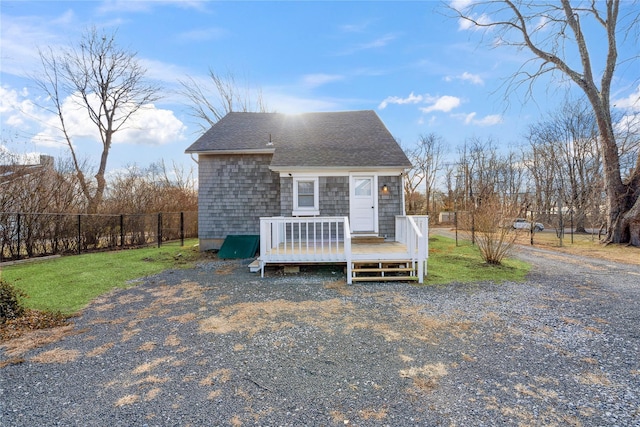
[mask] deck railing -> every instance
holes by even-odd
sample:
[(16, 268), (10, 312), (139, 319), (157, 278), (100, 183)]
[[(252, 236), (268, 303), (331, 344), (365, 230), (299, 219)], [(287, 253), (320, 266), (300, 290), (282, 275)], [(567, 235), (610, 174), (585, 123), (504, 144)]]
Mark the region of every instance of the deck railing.
[[(263, 277), (265, 264), (290, 263), (347, 263), (347, 281), (350, 285), (352, 278), (352, 262), (354, 258), (352, 251), (352, 239), (348, 217), (266, 217), (260, 219), (260, 273)], [(407, 255), (415, 267), (419, 282), (423, 284), (428, 254), (428, 216), (396, 216), (396, 240), (407, 247)], [(357, 257), (367, 256), (367, 260), (371, 259), (368, 254), (358, 253)], [(385, 255), (376, 252), (375, 256)]]
[(351, 258), (351, 239), (348, 217), (269, 217), (260, 219), (260, 249), (261, 271), (266, 263), (289, 262), (344, 262)]
[(396, 216), (396, 240), (406, 245), (411, 261), (417, 264), (418, 283), (423, 283), (428, 255), (428, 216)]

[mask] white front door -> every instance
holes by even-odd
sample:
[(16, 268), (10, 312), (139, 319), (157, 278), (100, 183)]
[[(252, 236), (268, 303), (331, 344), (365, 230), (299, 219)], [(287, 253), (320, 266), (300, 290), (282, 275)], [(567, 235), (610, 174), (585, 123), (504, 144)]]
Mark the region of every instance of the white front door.
[(377, 220), (377, 195), (374, 176), (352, 176), (350, 188), (350, 223), (352, 232), (369, 233), (378, 233)]

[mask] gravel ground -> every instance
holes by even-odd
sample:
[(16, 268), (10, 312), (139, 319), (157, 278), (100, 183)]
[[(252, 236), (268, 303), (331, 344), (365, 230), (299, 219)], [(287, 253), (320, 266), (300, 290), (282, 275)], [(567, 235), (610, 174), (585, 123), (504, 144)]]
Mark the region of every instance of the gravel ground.
[(68, 327), (10, 344), (0, 351), (0, 361), (13, 360), (0, 370), (0, 426), (66, 426), (351, 425), (495, 426), (500, 425), (640, 426), (640, 267), (575, 257), (524, 247), (517, 255), (535, 265), (526, 283), (482, 283), (433, 287), (388, 283), (345, 286), (342, 271), (324, 268), (285, 277), (272, 269), (264, 279), (247, 271), (246, 262), (210, 261), (188, 270), (169, 271), (142, 280), (134, 287), (112, 293), (94, 302)]

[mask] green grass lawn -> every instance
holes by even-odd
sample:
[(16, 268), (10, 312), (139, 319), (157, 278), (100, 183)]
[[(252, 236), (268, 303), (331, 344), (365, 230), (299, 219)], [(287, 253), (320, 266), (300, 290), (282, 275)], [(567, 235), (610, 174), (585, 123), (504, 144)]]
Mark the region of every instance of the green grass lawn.
[[(26, 308), (72, 314), (86, 306), (92, 299), (115, 288), (125, 288), (134, 285), (131, 280), (158, 273), (166, 269), (192, 266), (195, 260), (200, 259), (201, 255), (195, 245), (197, 240), (188, 240), (183, 248), (177, 243), (164, 244), (161, 248), (154, 247), (139, 249), (131, 249), (64, 257), (9, 266), (2, 269), (1, 277), (23, 291), (29, 296), (25, 302)], [(464, 241), (457, 247), (454, 240), (439, 236), (432, 236), (430, 240), (430, 257), (428, 261), (428, 275), (424, 284), (466, 283), (491, 280), (497, 282), (523, 280), (530, 268), (527, 264), (511, 259), (506, 261), (500, 266), (491, 266), (484, 263), (477, 248)]]
[(473, 246), (467, 241), (463, 241), (457, 247), (454, 239), (438, 236), (431, 236), (429, 242), (428, 274), (424, 284), (467, 283), (471, 282), (488, 281), (500, 282), (507, 281), (523, 281), (530, 268), (529, 264), (513, 259), (505, 259), (502, 264), (498, 266), (486, 264), (481, 257), (477, 246)]
[(1, 277), (26, 293), (28, 297), (25, 301), (25, 306), (32, 309), (73, 314), (85, 306), (94, 298), (115, 288), (124, 288), (134, 285), (128, 282), (134, 279), (157, 273), (167, 269), (191, 266), (193, 261), (199, 258), (196, 239), (186, 240), (184, 248), (177, 242), (163, 244), (161, 248), (154, 247), (77, 255), (19, 264), (2, 268)]

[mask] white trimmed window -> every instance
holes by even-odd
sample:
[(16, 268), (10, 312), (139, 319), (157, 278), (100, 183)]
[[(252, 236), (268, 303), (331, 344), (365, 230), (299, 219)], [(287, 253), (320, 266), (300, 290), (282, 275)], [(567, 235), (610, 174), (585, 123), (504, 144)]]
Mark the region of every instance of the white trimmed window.
[(319, 215), (319, 211), (318, 192), (319, 186), (317, 177), (298, 177), (293, 179), (293, 216)]

